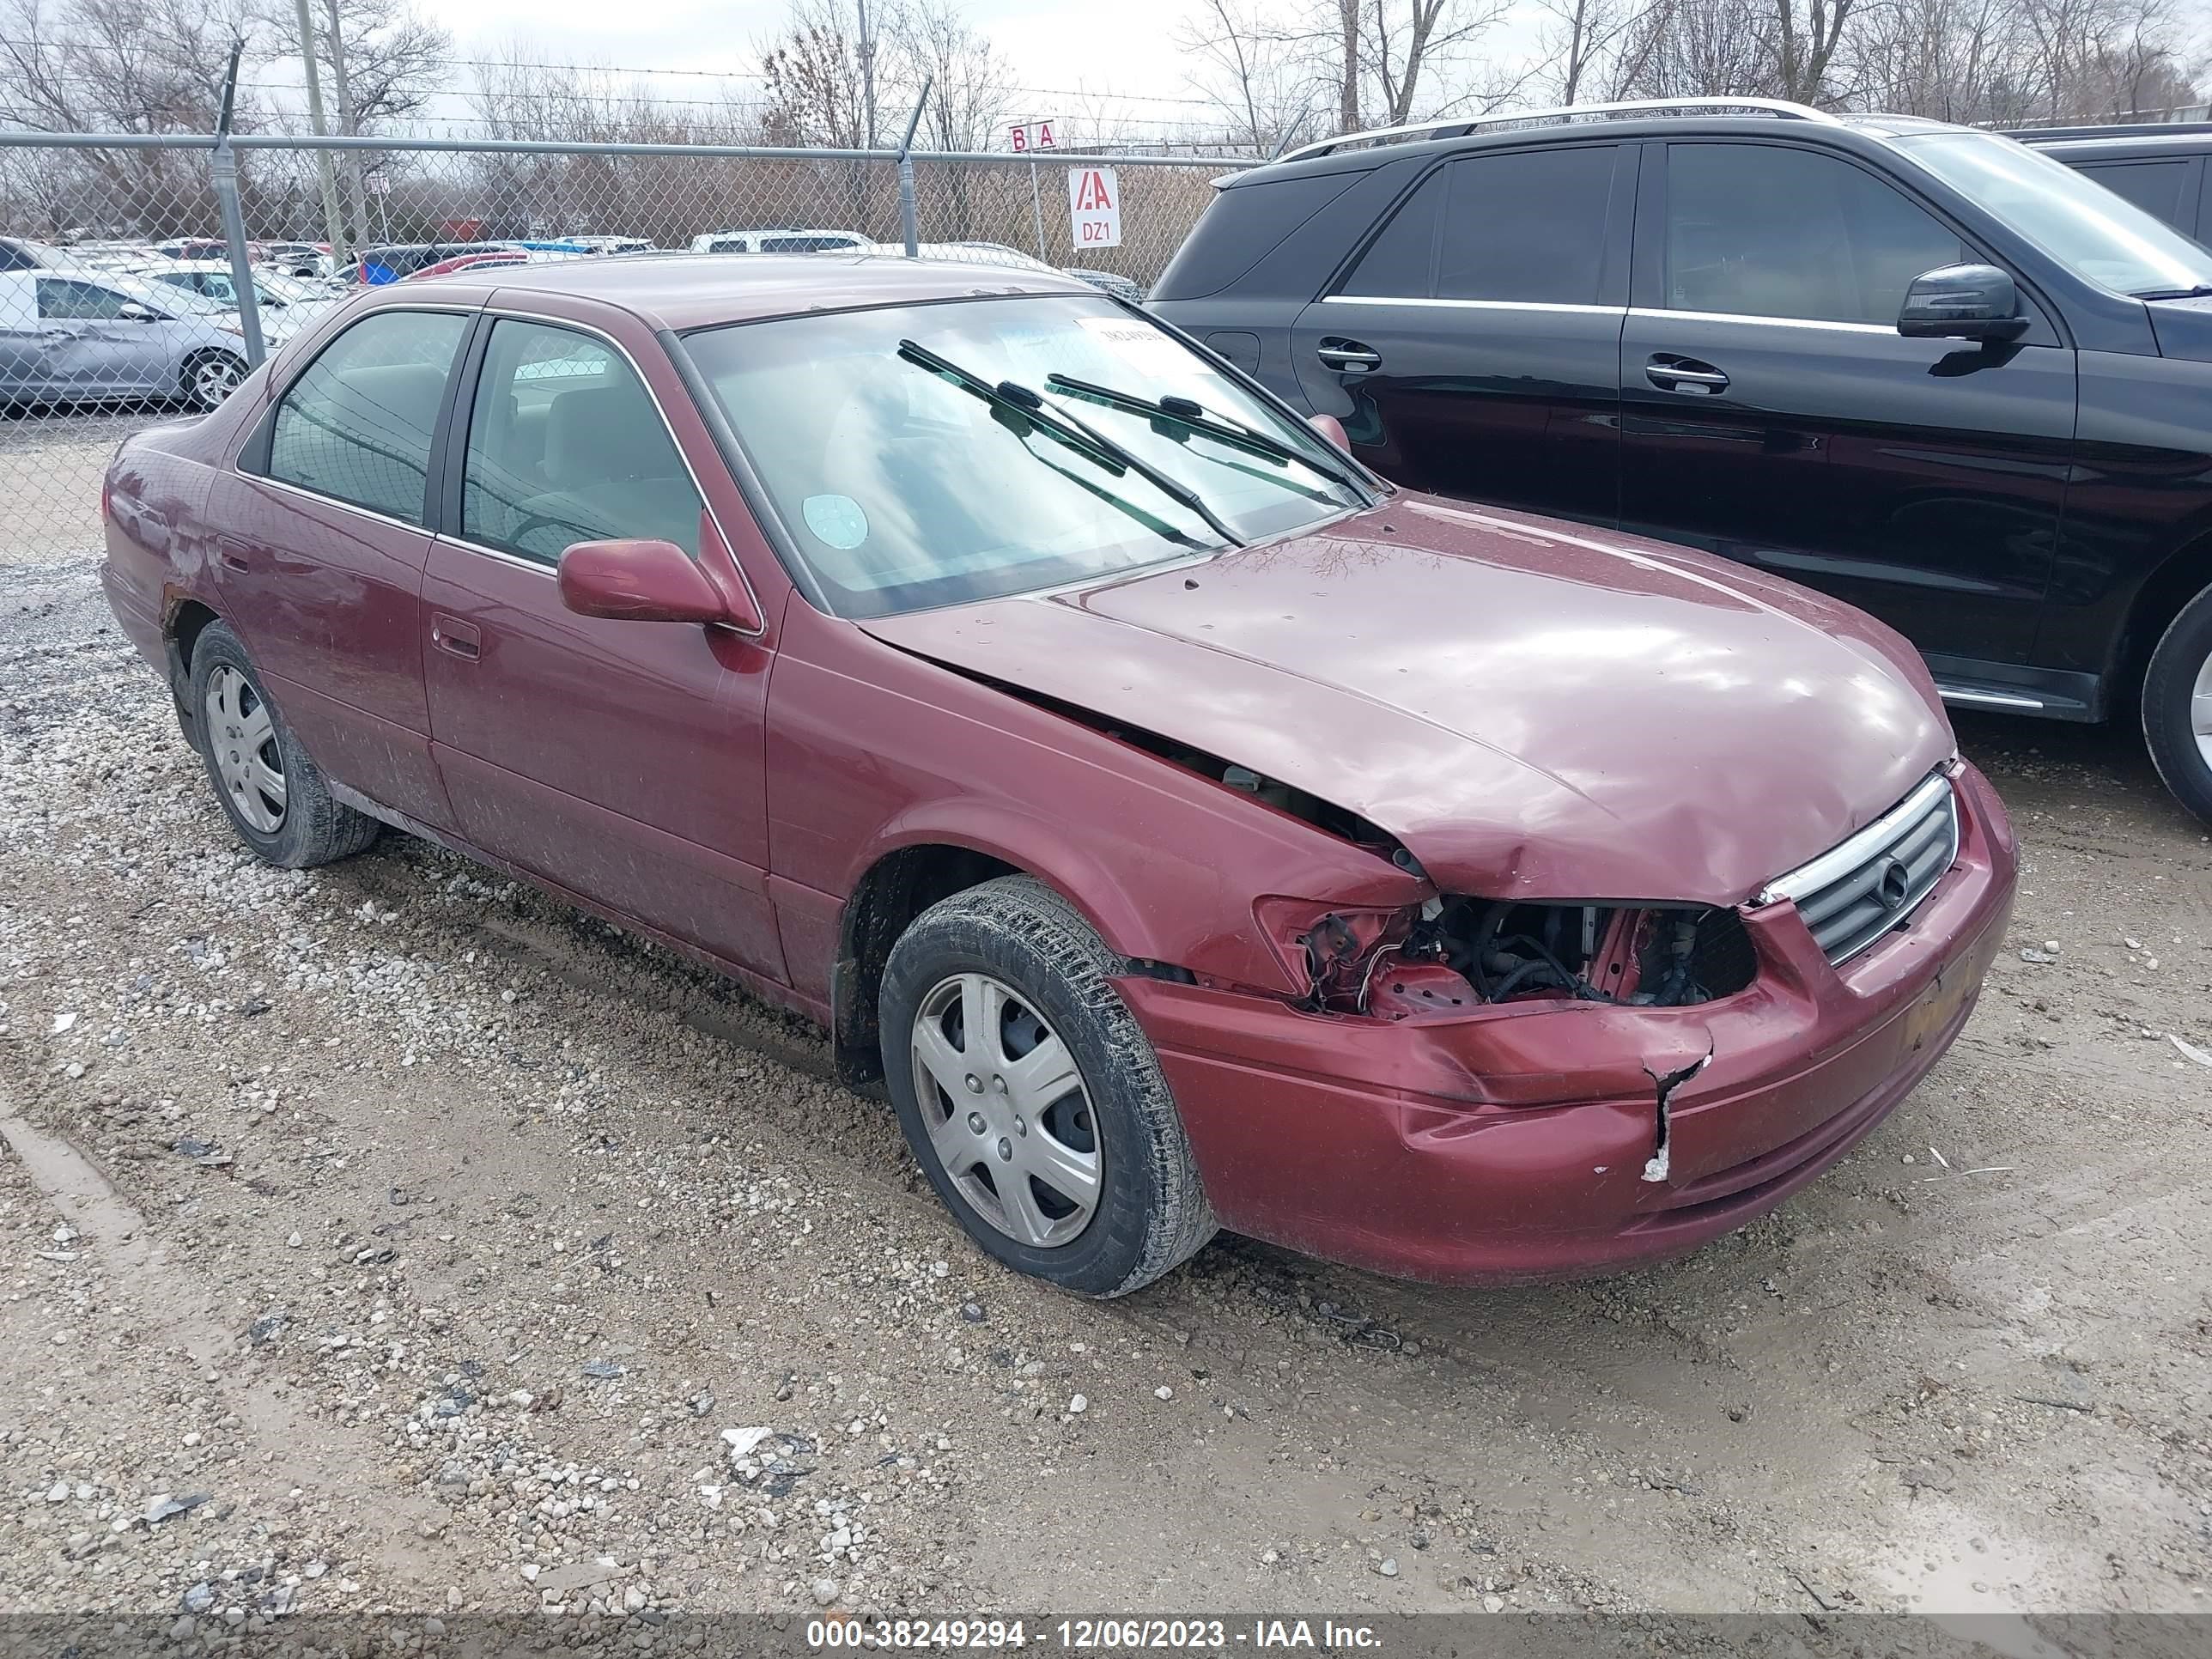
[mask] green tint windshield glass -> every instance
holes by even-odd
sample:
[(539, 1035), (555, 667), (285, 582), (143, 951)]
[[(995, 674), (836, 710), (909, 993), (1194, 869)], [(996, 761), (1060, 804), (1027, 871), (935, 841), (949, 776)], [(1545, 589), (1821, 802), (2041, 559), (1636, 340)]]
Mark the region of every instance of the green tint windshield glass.
[[(1292, 532), (1364, 504), (1346, 463), (1304, 426), (1249, 392), (1163, 330), (1101, 298), (1054, 295), (968, 301), (811, 316), (720, 327), (688, 336), (686, 347), (759, 477), (793, 545), (838, 614), (862, 617), (1036, 590), (1218, 550)], [(1177, 399), (1177, 411), (1216, 430), (1074, 394), (1051, 384), (1057, 374), (1146, 400)], [(960, 377), (933, 371), (920, 356), (957, 366)]]
[(2081, 277), (2113, 291), (2139, 297), (2183, 293), (2212, 284), (2212, 252), (2062, 161), (2012, 140), (1985, 133), (1947, 132), (1898, 138), (1898, 147)]

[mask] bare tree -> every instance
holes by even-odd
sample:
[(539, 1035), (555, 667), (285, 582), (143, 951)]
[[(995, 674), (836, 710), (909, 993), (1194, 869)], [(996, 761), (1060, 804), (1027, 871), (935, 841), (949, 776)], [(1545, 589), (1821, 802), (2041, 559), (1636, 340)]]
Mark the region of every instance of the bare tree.
[(1313, 58), (1256, 3), (1240, 3), (1238, 0), (1204, 0), (1199, 9), (1178, 26), (1176, 44), (1194, 66), (1186, 75), (1190, 86), (1216, 106), (1231, 128), (1230, 143), (1264, 157), (1275, 153), (1297, 133), (1316, 107), (1324, 108), (1341, 94), (1319, 79)]
[(994, 148), (1013, 105), (1012, 71), (991, 42), (971, 27), (948, 0), (915, 0), (915, 3), (890, 11), (876, 48), (880, 84), (890, 91), (890, 100), (909, 112), (926, 82), (928, 89), (916, 140), (921, 146), (953, 151)]
[(1640, 15), (1632, 0), (1534, 0), (1534, 8), (1543, 21), (1539, 27), (1535, 77), (1546, 85), (1547, 94), (1562, 106), (1580, 101), (1588, 88), (1600, 84), (1607, 70), (1617, 62), (1620, 43)]

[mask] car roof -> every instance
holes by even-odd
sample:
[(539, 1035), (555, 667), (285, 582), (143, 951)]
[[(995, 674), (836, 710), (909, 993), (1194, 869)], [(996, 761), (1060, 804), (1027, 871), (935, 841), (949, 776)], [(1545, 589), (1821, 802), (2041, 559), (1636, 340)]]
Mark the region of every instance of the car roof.
[(1409, 156), (1459, 153), (1540, 143), (1723, 136), (1791, 139), (1846, 137), (1881, 143), (1893, 138), (1922, 133), (1972, 131), (1954, 124), (1893, 113), (1837, 114), (1808, 112), (1808, 118), (1778, 118), (1771, 114), (1674, 112), (1657, 107), (1644, 114), (1623, 106), (1624, 112), (1609, 119), (1554, 118), (1562, 112), (1533, 112), (1523, 125), (1501, 125), (1482, 131), (1483, 122), (1511, 123), (1511, 113), (1454, 123), (1439, 123), (1419, 135), (1389, 142), (1365, 143), (1358, 132), (1328, 142), (1338, 148), (1308, 147), (1312, 152), (1230, 175), (1216, 182), (1224, 190), (1299, 175), (1369, 170)]
[(2031, 130), (2009, 135), (2038, 149), (2063, 160), (2112, 159), (2148, 159), (2168, 156), (2180, 157), (2212, 152), (2212, 123), (2096, 129), (2061, 129), (2045, 135)]
[[(966, 262), (910, 260), (896, 256), (823, 252), (802, 255), (642, 255), (614, 263), (584, 259), (487, 270), (481, 282), (502, 300), (526, 295), (597, 301), (634, 313), (656, 328), (684, 329), (817, 310), (845, 310), (1008, 293), (1096, 295), (1096, 289), (1049, 269)], [(465, 271), (441, 280), (446, 292), (459, 292), (470, 274)]]

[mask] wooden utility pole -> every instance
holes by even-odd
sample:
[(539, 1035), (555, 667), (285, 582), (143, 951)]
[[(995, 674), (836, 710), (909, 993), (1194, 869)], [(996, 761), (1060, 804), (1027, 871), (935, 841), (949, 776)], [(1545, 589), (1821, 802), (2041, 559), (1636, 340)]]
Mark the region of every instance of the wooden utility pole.
[[(359, 136), (358, 118), (349, 93), (340, 0), (326, 0), (327, 27), (325, 45), (328, 49), (340, 135), (349, 137)], [(360, 237), (368, 238), (369, 228), (360, 152), (349, 149), (341, 152), (339, 161), (344, 173), (354, 229)]]
[[(318, 138), (328, 136), (321, 96), (318, 54), (309, 0), (295, 0), (312, 127)], [(340, 208), (331, 150), (319, 147), (316, 157), (326, 230), (335, 265), (341, 268), (349, 262), (345, 228)]]

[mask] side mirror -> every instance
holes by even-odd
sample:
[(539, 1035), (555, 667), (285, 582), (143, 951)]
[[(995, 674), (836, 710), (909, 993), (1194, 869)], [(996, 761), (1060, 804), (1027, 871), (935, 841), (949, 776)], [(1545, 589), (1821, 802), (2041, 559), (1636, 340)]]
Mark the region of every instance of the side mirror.
[(1330, 444), (1340, 450), (1348, 449), (1349, 442), (1346, 430), (1338, 417), (1324, 413), (1317, 413), (1308, 416), (1308, 424)]
[(143, 323), (161, 320), (160, 315), (149, 307), (137, 301), (125, 301), (118, 310), (117, 316), (123, 320)]
[(2021, 315), (2016, 283), (2006, 271), (1986, 264), (1964, 264), (1935, 269), (1913, 278), (1903, 303), (1897, 325), (1899, 334), (1910, 337), (1998, 342), (2014, 340), (2027, 330), (2030, 319)]
[(577, 614), (612, 619), (726, 625), (753, 632), (760, 624), (741, 600), (732, 603), (701, 563), (672, 542), (650, 539), (623, 539), (575, 544), (564, 551), (558, 566), (558, 586), (564, 606)]

